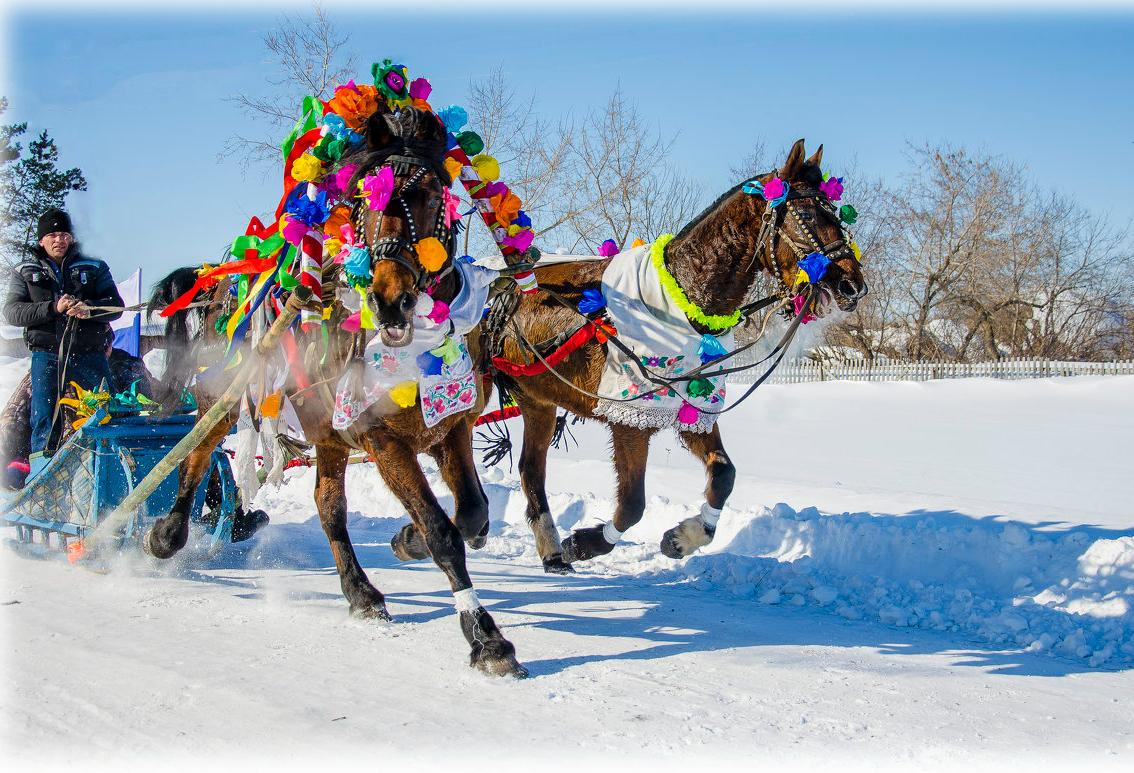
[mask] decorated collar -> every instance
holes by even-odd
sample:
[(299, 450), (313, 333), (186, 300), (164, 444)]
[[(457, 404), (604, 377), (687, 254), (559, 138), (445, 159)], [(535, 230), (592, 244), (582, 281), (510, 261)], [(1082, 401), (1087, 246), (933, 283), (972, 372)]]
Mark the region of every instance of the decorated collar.
[(664, 255), (666, 247), (675, 235), (667, 233), (659, 236), (650, 249), (651, 260), (657, 272), (661, 285), (672, 302), (679, 307), (689, 320), (712, 330), (723, 332), (737, 325), (741, 317), (740, 309), (728, 315), (707, 314), (696, 304), (690, 300), (665, 265)]

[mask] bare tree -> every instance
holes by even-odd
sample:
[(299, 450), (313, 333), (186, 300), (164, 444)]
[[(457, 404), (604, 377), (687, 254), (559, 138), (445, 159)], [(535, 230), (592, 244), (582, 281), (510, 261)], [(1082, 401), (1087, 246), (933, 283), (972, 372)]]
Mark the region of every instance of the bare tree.
[(244, 169), (278, 161), (280, 137), (301, 118), (299, 112), (303, 97), (310, 95), (325, 100), (331, 98), (335, 86), (348, 80), (353, 72), (353, 59), (343, 54), (350, 35), (337, 31), (319, 2), (314, 2), (312, 17), (282, 16), (276, 28), (263, 35), (263, 43), (268, 54), (266, 62), (272, 75), (266, 78), (267, 89), (258, 95), (240, 94), (226, 98), (249, 116), (266, 127), (264, 134), (256, 136), (234, 135), (228, 139), (219, 155), (220, 159), (238, 157)]

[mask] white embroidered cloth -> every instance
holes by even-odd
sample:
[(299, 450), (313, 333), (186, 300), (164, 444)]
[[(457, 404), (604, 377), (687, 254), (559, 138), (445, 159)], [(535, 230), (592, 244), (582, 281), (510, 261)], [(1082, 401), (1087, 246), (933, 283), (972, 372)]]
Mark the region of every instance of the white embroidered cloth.
[[(351, 369), (344, 373), (338, 384), (332, 426), (341, 431), (353, 424), (363, 413), (380, 400), (385, 400), (387, 412), (400, 410), (388, 393), (391, 389), (407, 382), (416, 382), (423, 417), (427, 426), (432, 426), (447, 416), (470, 408), (476, 404), (478, 385), (472, 362), (464, 340), (465, 336), (481, 319), (491, 282), (498, 276), (498, 271), (462, 262), (454, 265), (461, 278), (461, 288), (451, 303), (448, 320), (439, 325), (420, 315), (414, 314), (413, 337), (407, 346), (391, 348), (383, 345), (379, 336), (375, 334), (364, 349), (362, 373)], [(459, 356), (451, 363), (444, 364), (439, 375), (423, 375), (417, 360), (422, 354), (440, 346), (449, 335), (457, 341)]]
[[(701, 365), (699, 353), (702, 336), (692, 328), (685, 315), (671, 300), (663, 288), (650, 258), (650, 246), (646, 245), (614, 255), (603, 275), (602, 288), (608, 312), (621, 340), (637, 354), (642, 365), (652, 373), (665, 376), (680, 375)], [(621, 402), (600, 398), (594, 412), (614, 423), (645, 428), (673, 427), (678, 430), (709, 432), (717, 420), (716, 414), (700, 412), (702, 407), (718, 411), (724, 406), (725, 377), (708, 379), (712, 386), (710, 394), (695, 397), (688, 394), (689, 382), (683, 382), (633, 402)], [(657, 386), (644, 378), (628, 356), (612, 345), (608, 345), (608, 354), (598, 394), (627, 398), (650, 391)], [(678, 421), (678, 414), (685, 402), (698, 409), (697, 419), (689, 424)], [(733, 335), (729, 332), (716, 338), (727, 349), (733, 348)]]

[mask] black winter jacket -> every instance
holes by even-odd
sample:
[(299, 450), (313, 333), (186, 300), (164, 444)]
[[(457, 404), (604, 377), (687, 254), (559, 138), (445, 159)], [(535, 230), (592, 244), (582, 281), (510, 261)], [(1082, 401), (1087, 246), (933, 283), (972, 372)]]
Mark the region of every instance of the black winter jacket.
[[(106, 262), (81, 255), (77, 245), (73, 245), (63, 259), (60, 272), (61, 284), (46, 252), (40, 246), (13, 271), (6, 298), (4, 313), (9, 324), (25, 328), (24, 337), (30, 350), (57, 352), (68, 316), (56, 312), (56, 302), (64, 294), (69, 294), (92, 306), (124, 306)], [(109, 322), (121, 316), (120, 312), (92, 312), (90, 319), (78, 320), (71, 344), (71, 352), (81, 352), (100, 350), (105, 347), (110, 335)]]

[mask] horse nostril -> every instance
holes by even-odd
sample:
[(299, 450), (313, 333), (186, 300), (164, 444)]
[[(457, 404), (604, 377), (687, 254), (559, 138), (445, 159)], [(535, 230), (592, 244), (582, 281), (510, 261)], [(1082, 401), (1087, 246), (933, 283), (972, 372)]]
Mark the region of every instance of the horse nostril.
[(403, 312), (410, 312), (416, 305), (416, 297), (409, 293), (402, 293), (399, 300), (399, 306)]
[(838, 284), (838, 292), (845, 298), (853, 300), (862, 297), (865, 293), (865, 283), (861, 286), (848, 276), (840, 280)]

